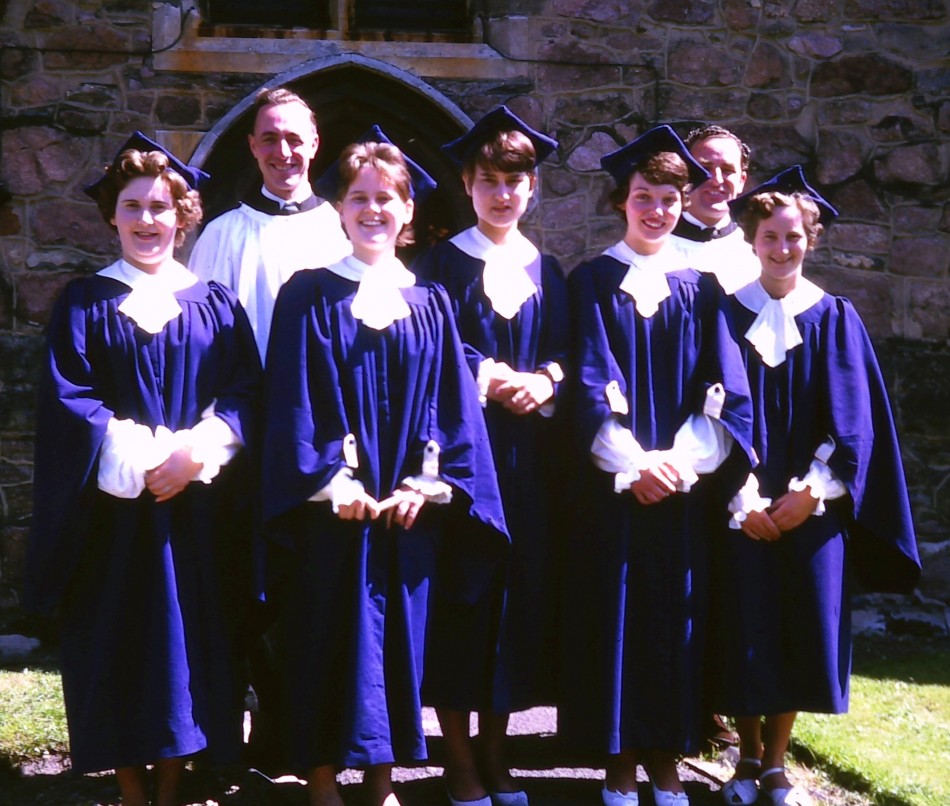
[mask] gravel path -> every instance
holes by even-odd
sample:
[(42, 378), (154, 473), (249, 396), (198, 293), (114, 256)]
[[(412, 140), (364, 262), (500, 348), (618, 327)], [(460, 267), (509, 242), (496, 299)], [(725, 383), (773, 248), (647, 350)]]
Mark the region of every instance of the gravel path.
[[(602, 769), (574, 766), (578, 760), (567, 758), (556, 743), (556, 715), (553, 708), (537, 708), (512, 717), (512, 759), (516, 766), (515, 776), (522, 778), (533, 806), (599, 806), (603, 775)], [(18, 771), (0, 772), (0, 806), (119, 806), (119, 797), (111, 776), (76, 777), (65, 771), (62, 758), (47, 758)], [(261, 776), (242, 770), (215, 772), (198, 768), (186, 774), (183, 795), (188, 806), (306, 806), (304, 787), (294, 779), (275, 784)], [(737, 751), (730, 749), (713, 757), (685, 760), (679, 767), (693, 806), (722, 806), (718, 792), (720, 783), (730, 778)], [(396, 787), (402, 806), (448, 806), (441, 783), (441, 767), (396, 768)], [(832, 806), (868, 806), (870, 801), (830, 785), (825, 779), (795, 766), (793, 777), (810, 791), (817, 804)], [(359, 785), (360, 773), (351, 772), (341, 775), (342, 788), (347, 806), (363, 806)], [(431, 752), (436, 761), (441, 757), (441, 742), (434, 716), (430, 712), (426, 720), (427, 732), (432, 733)], [(641, 806), (654, 806), (650, 785), (641, 784)], [(760, 805), (767, 806), (767, 799), (761, 798)]]

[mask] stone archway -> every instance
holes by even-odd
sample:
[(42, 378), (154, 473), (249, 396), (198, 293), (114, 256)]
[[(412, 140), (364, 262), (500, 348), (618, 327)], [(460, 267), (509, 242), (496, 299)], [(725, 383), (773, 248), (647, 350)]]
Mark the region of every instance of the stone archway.
[[(458, 136), (471, 125), (471, 120), (451, 101), (414, 76), (378, 60), (351, 54), (307, 62), (270, 80), (263, 86), (286, 86), (301, 95), (315, 111), (322, 141), (317, 157), (310, 169), (313, 181), (336, 159), (342, 148), (375, 123), (437, 179), (439, 187), (416, 212), (417, 253), (436, 233), (450, 234), (475, 221), (456, 168), (441, 152), (438, 146)], [(253, 93), (237, 104), (200, 142), (190, 162), (213, 175), (204, 196), (207, 221), (235, 205), (240, 197), (260, 181), (260, 175), (248, 149), (246, 136), (252, 124), (249, 113), (253, 100)]]

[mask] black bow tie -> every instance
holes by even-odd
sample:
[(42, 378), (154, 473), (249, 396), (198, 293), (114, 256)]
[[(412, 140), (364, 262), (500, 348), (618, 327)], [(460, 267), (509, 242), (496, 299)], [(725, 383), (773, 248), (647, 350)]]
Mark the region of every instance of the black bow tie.
[(725, 226), (719, 229), (702, 227), (694, 224), (681, 217), (673, 231), (673, 234), (695, 242), (706, 242), (727, 236), (736, 230), (738, 225), (735, 221), (731, 221)]

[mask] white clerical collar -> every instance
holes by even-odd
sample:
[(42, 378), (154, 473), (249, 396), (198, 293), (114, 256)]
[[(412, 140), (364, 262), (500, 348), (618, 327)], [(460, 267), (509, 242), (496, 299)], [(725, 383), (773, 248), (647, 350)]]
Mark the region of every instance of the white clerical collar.
[(463, 231), (449, 239), (462, 252), (484, 262), (483, 281), (485, 292), (495, 312), (507, 319), (513, 318), (527, 299), (534, 295), (541, 283), (541, 256), (536, 247), (518, 231), (512, 232), (505, 244), (496, 244), (475, 226)]
[(367, 326), (381, 331), (395, 321), (410, 316), (410, 309), (399, 289), (415, 286), (415, 276), (394, 256), (369, 265), (350, 255), (329, 266), (327, 270), (345, 279), (360, 283), (351, 305), (351, 311), (354, 317)]
[[(276, 202), (282, 210), (289, 205), (293, 205), (298, 208), (301, 202), (298, 202), (293, 199), (285, 199), (280, 197), (268, 190), (266, 186), (262, 185), (261, 190), (262, 196)], [(308, 183), (307, 187), (309, 192), (303, 197), (304, 200), (308, 198), (313, 194)]]
[(703, 230), (713, 229), (714, 230), (720, 230), (730, 225), (732, 221), (731, 217), (727, 214), (719, 221), (714, 225), (711, 226), (701, 221), (689, 212), (684, 210), (680, 216), (686, 221)]
[(97, 274), (120, 282), (132, 289), (129, 295), (117, 309), (134, 321), (141, 329), (153, 334), (160, 332), (168, 322), (180, 315), (182, 310), (174, 294), (196, 284), (199, 279), (184, 266), (176, 261), (165, 262), (156, 273), (152, 274), (139, 269), (124, 260), (120, 260), (101, 270)]
[(735, 297), (747, 309), (758, 314), (745, 336), (769, 367), (780, 366), (786, 359), (787, 353), (803, 341), (794, 317), (809, 309), (820, 301), (825, 293), (819, 287), (804, 278), (799, 278), (796, 287), (783, 298), (775, 299), (770, 296), (758, 279), (735, 292)]
[(665, 274), (684, 268), (683, 256), (674, 249), (661, 248), (659, 252), (651, 255), (641, 255), (623, 241), (605, 250), (604, 254), (628, 265), (628, 270), (618, 287), (634, 299), (638, 313), (645, 318), (652, 317), (658, 309), (660, 303), (670, 296), (670, 288)]

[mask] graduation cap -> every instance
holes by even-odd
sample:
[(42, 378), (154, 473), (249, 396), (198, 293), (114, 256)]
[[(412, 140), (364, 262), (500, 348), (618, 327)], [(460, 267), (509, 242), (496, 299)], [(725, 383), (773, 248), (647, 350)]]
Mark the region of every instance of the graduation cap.
[[(122, 154), (126, 151), (132, 149), (142, 152), (158, 151), (164, 154), (169, 160), (169, 169), (180, 175), (191, 189), (197, 190), (200, 183), (210, 178), (209, 174), (197, 168), (186, 165), (165, 148), (145, 135), (140, 131), (135, 131), (121, 147), (113, 160), (111, 167), (116, 170)], [(103, 176), (83, 189), (84, 193), (94, 199), (98, 199), (101, 190), (109, 174), (104, 172)]]
[[(404, 159), (410, 174), (410, 194), (413, 199), (420, 202), (430, 194), (437, 186), (436, 182), (419, 164), (414, 161), (403, 151), (399, 149)], [(316, 188), (321, 196), (330, 200), (336, 200), (340, 181), (339, 158), (322, 174), (315, 184)], [(379, 125), (375, 124), (363, 134), (354, 142), (361, 143), (367, 143), (372, 142), (388, 144), (399, 148), (382, 130)]]
[(512, 112), (504, 105), (500, 105), (486, 114), (474, 124), (470, 130), (460, 137), (442, 146), (442, 150), (459, 166), (463, 165), (479, 147), (493, 139), (500, 132), (520, 131), (531, 141), (535, 150), (535, 165), (539, 164), (557, 148), (558, 141), (532, 128)]
[(628, 144), (606, 155), (601, 158), (601, 167), (610, 173), (619, 186), (649, 157), (662, 152), (673, 152), (680, 156), (686, 164), (690, 183), (696, 187), (710, 179), (710, 173), (692, 157), (688, 148), (669, 125), (660, 125), (649, 130)]
[(730, 214), (733, 220), (737, 220), (746, 209), (751, 198), (756, 195), (769, 192), (778, 192), (789, 194), (798, 192), (807, 196), (818, 206), (820, 223), (826, 227), (839, 215), (838, 211), (811, 186), (807, 182), (801, 165), (796, 165), (782, 171), (752, 190), (741, 195), (729, 202)]

